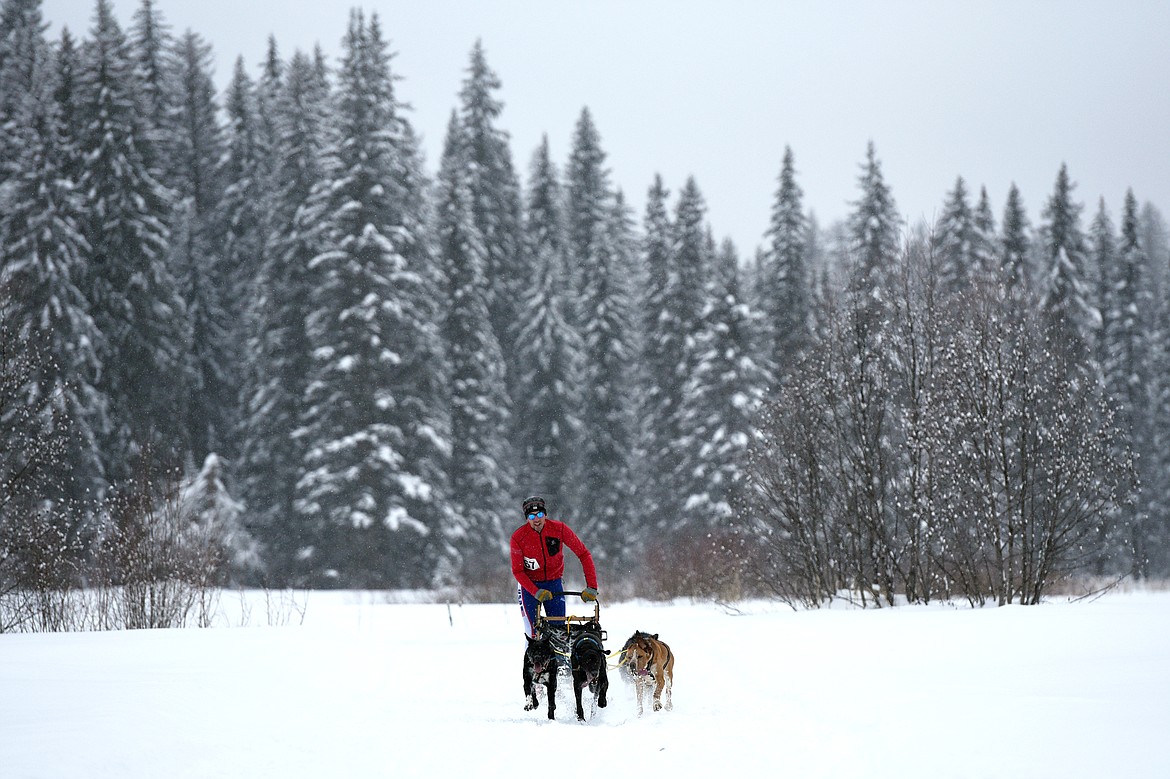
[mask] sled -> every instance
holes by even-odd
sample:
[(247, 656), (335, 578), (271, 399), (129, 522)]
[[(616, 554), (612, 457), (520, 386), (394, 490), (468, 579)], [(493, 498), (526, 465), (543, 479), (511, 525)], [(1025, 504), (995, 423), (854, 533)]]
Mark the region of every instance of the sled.
[[(600, 625), (600, 604), (598, 600), (593, 600), (593, 615), (580, 615), (552, 616), (544, 613), (543, 603), (538, 603), (537, 620), (535, 631), (536, 636), (549, 638), (556, 653), (566, 661), (558, 665), (561, 674), (571, 674), (568, 661), (571, 655), (571, 649), (576, 642), (584, 638), (591, 638), (601, 645), (607, 638), (607, 633)], [(552, 592), (552, 596), (581, 596), (581, 591)]]

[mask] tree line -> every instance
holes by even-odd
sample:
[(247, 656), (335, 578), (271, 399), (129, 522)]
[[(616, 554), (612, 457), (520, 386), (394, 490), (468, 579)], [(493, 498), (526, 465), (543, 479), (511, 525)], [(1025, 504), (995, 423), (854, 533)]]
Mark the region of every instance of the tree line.
[[(975, 199), (958, 178), (936, 225), (903, 225), (870, 144), (849, 220), (821, 228), (804, 209), (793, 151), (785, 149), (764, 246), (750, 259), (713, 235), (700, 186), (690, 178), (674, 194), (656, 178), (637, 216), (610, 177), (600, 131), (586, 107), (575, 126), (567, 161), (552, 160), (547, 139), (519, 172), (501, 121), (500, 82), (477, 41), (451, 115), (437, 171), (427, 171), (379, 17), (352, 10), (336, 64), (317, 51), (281, 56), (275, 39), (255, 76), (238, 60), (222, 97), (213, 86), (211, 49), (196, 32), (173, 36), (153, 0), (143, 0), (124, 32), (106, 0), (97, 0), (88, 36), (45, 39), (39, 0), (0, 3), (0, 296), (6, 365), (3, 415), (4, 501), (0, 514), (8, 582), (22, 580), (15, 540), (32, 520), (69, 542), (67, 578), (91, 569), (118, 516), (111, 503), (148, 471), (199, 489), (202, 527), (219, 527), (225, 577), (280, 586), (431, 587), (506, 582), (507, 542), (523, 495), (541, 492), (575, 526), (614, 581), (688, 573), (690, 590), (733, 578), (813, 601), (846, 590), (1027, 599), (1070, 569), (1164, 575), (1168, 570), (1165, 355), (1169, 254), (1162, 217), (1128, 193), (1119, 234), (1102, 202), (1087, 234), (1064, 167), (1036, 228), (1013, 187), (998, 224), (985, 192)], [(992, 474), (995, 448), (1028, 461)]]

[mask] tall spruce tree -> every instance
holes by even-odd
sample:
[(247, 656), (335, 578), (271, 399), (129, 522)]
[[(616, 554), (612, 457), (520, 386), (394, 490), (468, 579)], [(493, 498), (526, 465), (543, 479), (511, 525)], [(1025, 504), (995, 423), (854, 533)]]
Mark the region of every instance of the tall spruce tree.
[(308, 585), (326, 568), (319, 561), (320, 526), (309, 525), (294, 507), (297, 486), (308, 442), (294, 433), (300, 428), (311, 361), (310, 347), (305, 332), (305, 314), (309, 311), (312, 286), (309, 267), (322, 241), (319, 211), (308, 207), (317, 183), (327, 178), (322, 155), (327, 142), (326, 103), (329, 96), (307, 55), (297, 51), (290, 62), (276, 99), (273, 125), (278, 134), (276, 152), (278, 156), (272, 216), (273, 231), (248, 322), (252, 328), (246, 352), (257, 368), (247, 373), (243, 399), (241, 486), (251, 531), (265, 547), (273, 583)]
[(572, 293), (577, 297), (576, 325), (584, 341), (585, 369), (582, 414), (584, 440), (582, 444), (583, 470), (579, 521), (595, 551), (602, 557), (616, 554), (621, 543), (613, 534), (634, 491), (630, 485), (634, 442), (632, 382), (636, 343), (633, 334), (631, 283), (634, 255), (624, 206), (611, 187), (600, 135), (586, 107), (576, 123), (566, 174), (567, 254)]
[[(1117, 399), (1121, 399), (1116, 386), (1111, 386), (1110, 353), (1116, 343), (1113, 331), (1118, 325), (1123, 315), (1120, 309), (1122, 304), (1121, 273), (1117, 257), (1115, 229), (1103, 197), (1101, 197), (1096, 214), (1089, 226), (1088, 245), (1089, 274), (1095, 281), (1095, 287), (1092, 291), (1092, 298), (1100, 314), (1098, 325), (1094, 332), (1094, 360), (1100, 367), (1106, 392)], [(1126, 413), (1124, 401), (1118, 411), (1124, 420)], [(1129, 426), (1123, 422), (1123, 429)]]
[(1107, 391), (1118, 401), (1118, 422), (1131, 440), (1142, 490), (1133, 508), (1132, 537), (1129, 541), (1132, 549), (1134, 572), (1147, 578), (1166, 558), (1167, 486), (1166, 471), (1167, 459), (1162, 432), (1166, 423), (1160, 401), (1166, 396), (1167, 376), (1161, 369), (1166, 353), (1165, 338), (1152, 277), (1151, 259), (1144, 248), (1140, 234), (1137, 200), (1131, 189), (1126, 193), (1119, 240), (1116, 249), (1116, 270), (1111, 275), (1110, 305), (1106, 314), (1108, 339), (1104, 365)]
[[(225, 186), (214, 215), (215, 234), (219, 237), (222, 277), (226, 286), (221, 302), (232, 324), (229, 340), (240, 359), (234, 366), (237, 393), (246, 382), (244, 378), (253, 363), (246, 356), (249, 305), (260, 293), (257, 286), (264, 259), (267, 253), (274, 182), (271, 147), (263, 130), (263, 120), (255, 85), (247, 74), (242, 58), (238, 58), (225, 97), (226, 120), (222, 156), (217, 160), (216, 175)], [(240, 422), (237, 408), (237, 430)]]
[(663, 299), (658, 337), (648, 347), (657, 350), (663, 372), (657, 377), (661, 390), (661, 419), (654, 450), (649, 454), (659, 464), (661, 479), (659, 511), (653, 523), (660, 530), (668, 528), (683, 514), (685, 499), (692, 485), (684, 444), (690, 431), (686, 403), (687, 383), (698, 365), (700, 354), (699, 337), (703, 327), (703, 314), (708, 304), (710, 279), (713, 275), (714, 259), (706, 221), (706, 204), (696, 181), (690, 176), (680, 192), (673, 222), (670, 271)]
[(1009, 292), (1025, 294), (1030, 293), (1033, 283), (1029, 263), (1030, 250), (1029, 223), (1018, 187), (1013, 183), (1009, 190), (1005, 206), (1000, 244), (1000, 268), (1001, 278)]
[(998, 280), (998, 259), (1000, 255), (994, 215), (986, 187), (981, 187), (980, 195), (973, 212), (972, 254), (978, 282), (982, 285), (993, 284)]
[(500, 78), (488, 65), (482, 41), (477, 40), (471, 53), (470, 62), (460, 94), (460, 120), (465, 141), (474, 220), (481, 237), (485, 254), (484, 269), (492, 327), (503, 351), (509, 373), (508, 384), (511, 398), (516, 398), (521, 389), (512, 377), (518, 368), (515, 362), (514, 325), (519, 314), (519, 292), (527, 284), (528, 276), (521, 257), (521, 200), (519, 182), (513, 164), (508, 134), (496, 126), (504, 107), (496, 95), (501, 86)]
[(1149, 389), (1152, 447), (1159, 455), (1143, 465), (1160, 474), (1157, 480), (1147, 481), (1143, 495), (1150, 499), (1147, 535), (1144, 550), (1145, 570), (1150, 577), (1170, 575), (1170, 479), (1165, 478), (1170, 472), (1170, 361), (1170, 285), (1167, 281), (1166, 270), (1170, 265), (1170, 230), (1160, 211), (1152, 203), (1146, 202), (1139, 208), (1135, 232), (1137, 244), (1149, 259), (1149, 282), (1154, 304), (1149, 331), (1151, 385)]
[(521, 452), (517, 480), (523, 491), (545, 495), (559, 514), (575, 517), (580, 496), (581, 408), (583, 393), (583, 342), (566, 313), (569, 288), (565, 278), (565, 237), (562, 192), (546, 136), (533, 157), (528, 187), (524, 246), (532, 280), (520, 295), (521, 308), (515, 336), (520, 391), (514, 409), (514, 442)]
[(786, 147), (773, 204), (770, 223), (766, 236), (769, 242), (760, 276), (759, 298), (769, 337), (765, 355), (777, 380), (782, 380), (806, 348), (810, 337), (811, 319), (810, 282), (808, 267), (808, 221), (803, 211), (803, 192), (796, 181), (794, 157), (790, 148)]
[[(404, 449), (404, 461), (411, 463), (418, 482), (404, 481), (404, 487), (414, 500), (410, 507), (429, 528), (453, 526), (454, 511), (450, 501), (449, 462), (452, 445), (449, 372), (442, 329), (446, 308), (444, 271), (436, 249), (434, 209), (430, 197), (432, 185), (425, 173), (425, 159), (419, 138), (409, 122), (403, 121), (398, 124), (402, 166), (396, 178), (403, 207), (401, 214), (403, 229), (396, 235), (398, 251), (406, 261), (407, 287), (411, 292), (411, 314), (418, 327), (410, 351), (415, 359), (402, 370), (399, 396), (402, 426), (407, 432)], [(457, 558), (453, 548), (440, 533), (433, 533), (429, 538), (426, 563), (432, 585), (450, 584), (443, 574), (453, 572)]]
[(53, 95), (56, 103), (59, 118), (58, 127), (58, 145), (62, 153), (62, 172), (69, 181), (76, 182), (80, 179), (80, 152), (77, 140), (82, 128), (78, 79), (81, 66), (81, 56), (77, 45), (69, 30), (64, 28), (56, 47), (56, 75)]
[(755, 318), (741, 298), (737, 253), (730, 241), (725, 241), (716, 255), (708, 284), (710, 291), (702, 319), (702, 328), (696, 336), (697, 364), (685, 383), (683, 399), (685, 431), (680, 447), (686, 464), (682, 471), (689, 478), (680, 526), (690, 531), (707, 531), (724, 525), (731, 515), (732, 496), (741, 479), (742, 461), (752, 440), (753, 421), (767, 386), (768, 372), (754, 357), (753, 333), (758, 327)]
[(575, 126), (569, 158), (565, 173), (566, 185), (566, 206), (568, 239), (567, 250), (567, 261), (574, 293), (580, 296), (590, 269), (588, 260), (593, 249), (592, 245), (604, 231), (603, 226), (608, 219), (612, 195), (605, 153), (602, 148), (600, 134), (593, 121), (591, 113), (586, 106), (582, 111)]
[(101, 372), (97, 387), (109, 400), (110, 429), (101, 433), (107, 475), (116, 480), (128, 476), (131, 458), (148, 444), (163, 456), (183, 448), (181, 389), (178, 381), (186, 314), (174, 277), (166, 263), (169, 237), (167, 222), (173, 206), (172, 195), (153, 175), (148, 162), (156, 157), (140, 115), (137, 97), (139, 87), (126, 37), (114, 17), (109, 0), (98, 0), (90, 39), (85, 43), (83, 70), (79, 78), (81, 131), (79, 141), (82, 158), (79, 188), (85, 197), (84, 210), (88, 217), (81, 229), (91, 251), (90, 274), (86, 286), (96, 324), (104, 337), (105, 350), (99, 356)]
[(174, 129), (170, 140), (171, 182), (182, 204), (177, 212), (172, 246), (172, 268), (179, 281), (187, 309), (190, 339), (185, 356), (187, 379), (187, 438), (194, 463), (202, 463), (211, 452), (234, 457), (238, 391), (238, 345), (232, 340), (234, 319), (227, 301), (235, 279), (223, 262), (223, 234), (217, 231), (217, 217), (224, 188), (219, 166), (225, 148), (218, 120), (219, 109), (211, 76), (212, 56), (210, 47), (196, 33), (188, 32), (177, 41), (174, 51)]
[(450, 372), (452, 441), (450, 471), (451, 500), (459, 521), (447, 529), (462, 555), (461, 568), (465, 580), (501, 570), (507, 546), (505, 527), (513, 481), (507, 455), (510, 409), (505, 383), (503, 355), (490, 322), (485, 271), (487, 251), (474, 217), (474, 198), (471, 185), (472, 149), (457, 116), (451, 116), (439, 176), (438, 215), (439, 252), (447, 277), (447, 309), (443, 329)]
[(1087, 280), (1085, 239), (1080, 226), (1081, 205), (1073, 201), (1074, 184), (1070, 181), (1066, 166), (1062, 165), (1058, 174), (1053, 193), (1047, 201), (1043, 214), (1045, 221), (1041, 230), (1046, 265), (1041, 283), (1041, 307), (1050, 348), (1067, 359), (1070, 367), (1096, 375), (1094, 352), (1095, 334), (1100, 322), (1100, 314), (1093, 301), (1093, 293)]
[[(674, 376), (680, 332), (667, 305), (674, 288), (673, 245), (673, 230), (668, 211), (668, 191), (657, 174), (647, 194), (646, 210), (643, 220), (643, 263), (647, 279), (638, 307), (641, 312), (642, 348), (638, 377), (640, 381), (638, 413), (641, 421), (639, 451), (643, 453), (640, 458), (638, 482), (642, 486), (635, 497), (638, 507), (636, 515), (643, 518), (653, 518), (665, 515), (664, 506), (672, 505), (674, 494), (669, 485), (673, 459), (677, 454), (669, 424), (682, 397)], [(646, 528), (635, 528), (635, 536)]]
[(4, 0), (0, 5), (0, 182), (8, 176), (6, 168), (13, 163), (20, 153), (21, 147), (18, 127), (21, 123), (18, 113), (22, 108), (26, 97), (38, 88), (33, 82), (38, 70), (43, 70), (42, 60), (50, 54), (43, 37), (43, 24), (40, 0)]
[(55, 64), (43, 39), (31, 49), (35, 64), (28, 84), (31, 90), (12, 106), (8, 127), (20, 152), (5, 172), (5, 205), (0, 211), (0, 320), (10, 336), (16, 337), (41, 359), (29, 363), (25, 385), (15, 388), (14, 397), (44, 408), (37, 420), (42, 429), (25, 431), (6, 423), (1, 447), (8, 451), (21, 450), (21, 437), (58, 436), (67, 445), (58, 458), (44, 464), (44, 482), (52, 491), (41, 499), (89, 504), (103, 492), (103, 470), (95, 433), (106, 424), (102, 397), (94, 388), (102, 339), (88, 310), (89, 302), (79, 285), (89, 250), (78, 228), (83, 219), (78, 196), (67, 173), (70, 150), (60, 142), (60, 111), (55, 99)]
[[(30, 97), (41, 88), (36, 82), (52, 72), (46, 68), (46, 59), (51, 57), (51, 50), (44, 39), (40, 0), (1, 0), (0, 5), (0, 184), (15, 175), (24, 140), (21, 136), (27, 129), (29, 122)], [(6, 205), (5, 196), (0, 189), (0, 206)]]
[(1159, 296), (1170, 293), (1170, 244), (1170, 228), (1159, 209), (1150, 202), (1146, 202), (1140, 207), (1138, 221), (1138, 235), (1143, 249), (1151, 258), (1153, 273), (1151, 277), (1153, 288)]
[(255, 89), (256, 107), (259, 124), (258, 134), (260, 138), (261, 152), (267, 151), (265, 157), (268, 171), (274, 180), (281, 165), (281, 146), (280, 107), (284, 91), (287, 67), (280, 56), (278, 44), (274, 37), (270, 36)]
[(175, 46), (170, 26), (154, 0), (139, 0), (139, 4), (133, 15), (128, 37), (135, 74), (139, 87), (137, 97), (141, 113), (142, 125), (149, 141), (143, 148), (152, 156), (146, 159), (146, 164), (156, 178), (170, 188), (177, 188), (177, 168), (181, 163), (174, 155), (174, 145), (179, 126), (179, 90)]
[(394, 96), (389, 54), (375, 16), (368, 24), (362, 12), (352, 12), (337, 87), (337, 136), (325, 152), (326, 181), (312, 207), (320, 211), (323, 233), (319, 252), (310, 262), (313, 286), (306, 318), (306, 334), (312, 357), (299, 436), (306, 444), (304, 472), (297, 486), (299, 514), (306, 525), (320, 529), (320, 566), (339, 571), (339, 582), (348, 586), (427, 586), (432, 568), (426, 550), (437, 529), (428, 525), (422, 508), (438, 486), (428, 482), (409, 455), (414, 432), (410, 416), (426, 401), (416, 383), (421, 361), (428, 360), (429, 323), (421, 313), (421, 283), (403, 255), (401, 234), (408, 230), (400, 185), (409, 160), (402, 150), (401, 109)]
[(173, 115), (176, 120), (171, 140), (174, 187), (182, 198), (192, 198), (195, 213), (202, 221), (209, 222), (222, 197), (224, 184), (218, 165), (225, 152), (224, 137), (219, 122), (220, 109), (212, 76), (214, 61), (211, 46), (197, 33), (187, 32), (175, 42), (172, 55), (173, 67)]
[(974, 255), (975, 243), (974, 215), (969, 201), (966, 183), (960, 175), (947, 196), (943, 211), (936, 227), (938, 246), (938, 263), (939, 285), (944, 294), (960, 295), (967, 291), (977, 277), (976, 260)]
[(612, 198), (607, 220), (598, 225), (599, 232), (590, 243), (591, 251), (587, 259), (588, 274), (582, 294), (582, 334), (585, 358), (584, 399), (582, 407), (584, 438), (582, 446), (584, 495), (581, 499), (581, 526), (598, 556), (616, 562), (635, 551), (626, 546), (629, 496), (634, 493), (632, 456), (637, 438), (634, 425), (633, 364), (636, 354), (630, 284), (634, 254), (623, 198)]
[(1127, 405), (1138, 408), (1149, 377), (1145, 342), (1153, 331), (1154, 298), (1150, 270), (1151, 259), (1144, 249), (1139, 232), (1137, 200), (1130, 189), (1126, 194), (1119, 242), (1116, 248), (1116, 271), (1110, 275), (1111, 280), (1109, 320), (1108, 373), (1112, 376), (1111, 393), (1126, 400)]
[(884, 179), (873, 141), (868, 144), (866, 161), (859, 178), (860, 198), (855, 204), (848, 223), (851, 251), (850, 289), (866, 314), (859, 321), (863, 328), (870, 329), (882, 320), (882, 314), (890, 305), (893, 286), (892, 272), (900, 249), (900, 233), (902, 222), (891, 191)]

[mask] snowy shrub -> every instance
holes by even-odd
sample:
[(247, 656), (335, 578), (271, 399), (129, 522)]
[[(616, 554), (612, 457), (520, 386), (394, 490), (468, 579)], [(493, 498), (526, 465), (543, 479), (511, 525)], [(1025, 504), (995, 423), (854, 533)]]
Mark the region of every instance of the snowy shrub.
[[(68, 424), (60, 405), (63, 392), (59, 387), (46, 392), (40, 379), (51, 370), (44, 350), (37, 345), (34, 333), (17, 333), (0, 321), (0, 533), (0, 632), (15, 630), (62, 630), (69, 621), (67, 599), (61, 594), (75, 582), (83, 552), (76, 532), (79, 514), (71, 508), (58, 487), (63, 476), (60, 467), (68, 446)], [(0, 307), (0, 320), (7, 316), (7, 307)]]
[(102, 628), (146, 628), (187, 626), (192, 620), (201, 627), (209, 625), (216, 612), (218, 593), (223, 586), (255, 577), (260, 569), (257, 544), (240, 524), (241, 507), (224, 488), (220, 458), (211, 454), (196, 477), (183, 485), (174, 470), (153, 470), (149, 457), (143, 458), (138, 477), (121, 485), (112, 496), (96, 539), (93, 575), (106, 596), (96, 618)]

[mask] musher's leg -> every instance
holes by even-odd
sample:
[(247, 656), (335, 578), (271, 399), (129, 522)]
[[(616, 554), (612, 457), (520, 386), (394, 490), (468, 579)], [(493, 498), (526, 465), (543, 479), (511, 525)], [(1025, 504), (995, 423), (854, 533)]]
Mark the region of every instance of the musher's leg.
[[(546, 616), (564, 617), (566, 614), (566, 603), (564, 595), (556, 595), (548, 601), (544, 603), (544, 607)], [(563, 579), (560, 579), (538, 582), (538, 587), (548, 590), (552, 593), (560, 593), (563, 589)]]
[(524, 629), (527, 636), (534, 637), (534, 632), (536, 621), (538, 603), (534, 596), (530, 595), (522, 586), (518, 585), (518, 600), (521, 610)]
[[(535, 597), (527, 592), (523, 587), (518, 585), (518, 601), (521, 607), (525, 633), (530, 637), (534, 637), (538, 614), (538, 603)], [(566, 603), (563, 595), (555, 596), (544, 603), (545, 616), (553, 616), (564, 617), (566, 613)], [(563, 586), (562, 579), (534, 582), (539, 589), (545, 589), (555, 593), (561, 592)]]

